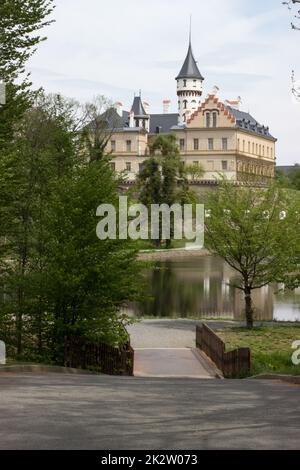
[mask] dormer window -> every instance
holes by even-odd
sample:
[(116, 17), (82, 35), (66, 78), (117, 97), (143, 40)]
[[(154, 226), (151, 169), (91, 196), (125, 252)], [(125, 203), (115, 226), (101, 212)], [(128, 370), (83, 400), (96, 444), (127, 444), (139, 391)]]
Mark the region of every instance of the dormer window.
[(208, 111), (206, 114), (206, 127), (209, 128), (210, 126), (210, 114)]
[(213, 114), (213, 127), (216, 128), (217, 126), (217, 114), (215, 111)]

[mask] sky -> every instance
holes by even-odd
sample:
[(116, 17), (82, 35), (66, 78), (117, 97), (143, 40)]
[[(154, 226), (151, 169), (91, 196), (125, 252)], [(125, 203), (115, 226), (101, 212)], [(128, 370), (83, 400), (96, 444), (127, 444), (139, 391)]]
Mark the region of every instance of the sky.
[(135, 94), (142, 90), (142, 99), (150, 103), (150, 113), (162, 113), (162, 100), (171, 99), (171, 112), (177, 112), (176, 84), (175, 79), (187, 54), (190, 16), (192, 14), (192, 46), (199, 68), (204, 78), (204, 98), (216, 84), (219, 88), (220, 100), (242, 98), (242, 110), (250, 112), (257, 121), (270, 127), (270, 132), (278, 139), (277, 150), (277, 165), (286, 165), (300, 163), (299, 135), (300, 131), (300, 103), (293, 98), (291, 76), (293, 69), (300, 85), (300, 31), (293, 31), (290, 26), (293, 14), (278, 0), (110, 0), (54, 0), (56, 7), (52, 16), (56, 21), (44, 31), (48, 39), (41, 43), (28, 65), (34, 87), (43, 87), (48, 93), (59, 93), (83, 102), (90, 101), (97, 95), (104, 95), (114, 102), (121, 101), (129, 111)]

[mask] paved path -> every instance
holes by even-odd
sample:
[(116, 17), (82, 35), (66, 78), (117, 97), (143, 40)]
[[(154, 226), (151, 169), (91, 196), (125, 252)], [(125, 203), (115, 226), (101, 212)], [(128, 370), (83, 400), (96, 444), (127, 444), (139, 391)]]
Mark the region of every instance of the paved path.
[(215, 372), (205, 357), (200, 355), (197, 351), (189, 348), (169, 349), (135, 349), (135, 356), (134, 375), (137, 377), (167, 377), (171, 378), (178, 377), (201, 378), (206, 379), (216, 378)]
[[(145, 320), (128, 327), (132, 345), (135, 350), (135, 362), (134, 375), (144, 377), (179, 377), (202, 378), (215, 378), (217, 372), (213, 365), (205, 355), (199, 353), (195, 350), (196, 326), (200, 321), (188, 320)], [(223, 323), (215, 321), (213, 323), (215, 327), (220, 327)], [(233, 322), (226, 324), (231, 326)]]
[(87, 375), (71, 375), (45, 374), (40, 376), (23, 374), (23, 376), (0, 376), (0, 449), (170, 449), (300, 449), (300, 387), (268, 381), (244, 380), (158, 379), (114, 377)]
[[(196, 325), (202, 322), (198, 320), (182, 320), (160, 319), (158, 320), (144, 320), (127, 327), (127, 329), (130, 334), (132, 346), (135, 348), (184, 348), (188, 347), (193, 348), (195, 347)], [(238, 322), (228, 321), (217, 321), (207, 321), (205, 322), (213, 328), (233, 327), (242, 325)]]

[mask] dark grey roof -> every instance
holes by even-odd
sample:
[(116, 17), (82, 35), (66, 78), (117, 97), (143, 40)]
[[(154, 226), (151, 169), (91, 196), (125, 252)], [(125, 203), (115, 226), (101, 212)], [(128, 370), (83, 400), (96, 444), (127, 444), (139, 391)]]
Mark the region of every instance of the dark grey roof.
[(233, 108), (227, 105), (227, 109), (231, 112), (230, 113), (234, 115), (236, 119), (236, 125), (241, 129), (243, 129), (254, 133), (260, 135), (276, 140), (270, 133), (269, 131), (269, 127), (262, 125), (255, 120), (250, 114)]
[(140, 96), (134, 98), (133, 104), (131, 110), (132, 112), (133, 110), (134, 116), (147, 116)]
[(197, 64), (193, 54), (191, 43), (190, 42), (188, 52), (185, 60), (180, 72), (176, 79), (189, 78), (204, 80), (204, 79), (199, 70)]
[(151, 114), (150, 117), (150, 134), (157, 134), (161, 132), (170, 132), (170, 131), (172, 127), (177, 125), (178, 123), (178, 114), (176, 113), (171, 113), (169, 114)]

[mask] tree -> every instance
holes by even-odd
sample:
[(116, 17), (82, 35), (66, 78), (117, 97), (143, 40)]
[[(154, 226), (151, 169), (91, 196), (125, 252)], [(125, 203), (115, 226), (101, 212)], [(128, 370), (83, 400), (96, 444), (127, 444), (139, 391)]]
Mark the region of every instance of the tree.
[(277, 170), (276, 174), (276, 178), (279, 184), (283, 187), (298, 190), (300, 190), (300, 167), (299, 165), (295, 165), (294, 167), (290, 169), (288, 173), (285, 173), (279, 170)]
[(82, 129), (81, 130), (81, 139), (88, 158), (92, 161), (97, 160), (101, 160), (107, 152), (106, 148), (116, 128), (123, 126), (122, 121), (116, 110), (110, 101), (102, 95), (100, 95), (94, 98), (93, 102), (87, 103), (82, 107), (80, 120)]
[(205, 172), (204, 168), (200, 165), (198, 163), (194, 163), (185, 166), (185, 173), (191, 177), (192, 181), (198, 180), (202, 178)]
[[(292, 10), (292, 5), (297, 4), (295, 3), (300, 3), (300, 0), (288, 0), (290, 1), (286, 1), (282, 2), (283, 4), (288, 6), (289, 10)], [(300, 27), (296, 26), (292, 21), (291, 25), (292, 29), (296, 30), (300, 30)], [(297, 15), (295, 15), (295, 17), (298, 21), (300, 18), (300, 12), (299, 10)]]
[(254, 314), (252, 299), (252, 292), (274, 281), (278, 281), (292, 269), (297, 244), (299, 240), (297, 213), (294, 206), (293, 197), (290, 193), (274, 185), (266, 189), (259, 189), (248, 187), (237, 187), (224, 180), (216, 191), (206, 195), (206, 207), (210, 211), (205, 223), (205, 243), (211, 251), (224, 259), (237, 273), (237, 279), (233, 286), (243, 291), (245, 300), (245, 310), (247, 327), (253, 328)]
[(48, 210), (48, 232), (51, 236), (48, 244), (47, 261), (47, 268), (44, 279), (48, 310), (52, 316), (51, 345), (56, 362), (62, 362), (64, 338), (71, 334), (83, 336), (95, 341), (103, 341), (110, 344), (121, 343), (125, 340), (123, 327), (128, 321), (127, 317), (119, 313), (120, 308), (128, 301), (132, 301), (138, 299), (140, 288), (139, 273), (141, 268), (136, 260), (137, 250), (130, 240), (99, 240), (96, 235), (96, 227), (99, 220), (96, 216), (96, 209), (101, 203), (111, 204), (118, 209), (118, 181), (110, 165), (109, 159), (104, 158), (98, 161), (83, 164), (76, 168), (71, 178), (67, 177), (60, 181), (53, 194), (51, 205)]
[(90, 161), (81, 153), (77, 133), (77, 103), (55, 95), (46, 96), (42, 94), (31, 109), (26, 112), (9, 147), (0, 150), (0, 195), (2, 203), (0, 209), (0, 248), (1, 252), (0, 277), (0, 322), (1, 334), (18, 357), (53, 360), (61, 363), (65, 336), (72, 333), (111, 343), (121, 342), (125, 339), (122, 326), (128, 318), (118, 312), (125, 302), (136, 299), (140, 287), (139, 278), (139, 265), (136, 261), (136, 250), (127, 241), (99, 240), (96, 235), (97, 218), (96, 209), (102, 203), (110, 203), (117, 207), (119, 180), (110, 167), (109, 157), (103, 155), (103, 159)]
[(0, 141), (1, 145), (12, 138), (14, 125), (29, 106), (33, 98), (33, 94), (30, 90), (29, 74), (25, 74), (25, 65), (34, 52), (36, 46), (46, 38), (35, 33), (48, 25), (53, 21), (47, 19), (53, 10), (53, 0), (3, 0), (0, 5), (0, 16), (1, 20), (0, 31), (0, 82), (4, 82), (6, 89), (6, 103), (0, 106)]
[[(139, 192), (139, 199), (149, 210), (152, 204), (166, 204), (170, 207), (176, 203), (183, 204), (193, 200), (194, 202), (194, 193), (189, 189), (188, 178), (188, 171), (186, 171), (183, 163), (180, 158), (180, 154), (176, 140), (176, 136), (172, 134), (165, 134), (157, 137), (152, 144), (151, 149), (151, 157), (144, 162), (143, 167), (137, 178), (137, 188)], [(172, 238), (174, 234), (174, 220), (172, 220), (170, 228), (171, 230), (170, 238), (166, 240), (166, 246), (170, 247)], [(162, 239), (161, 232), (159, 239), (155, 241), (156, 245), (160, 246)]]
[(29, 328), (33, 337), (33, 327), (39, 342), (39, 351), (42, 347), (42, 299), (40, 291), (41, 276), (45, 268), (44, 260), (48, 237), (46, 228), (47, 216), (47, 208), (50, 203), (54, 185), (63, 177), (70, 176), (72, 170), (79, 162), (75, 152), (76, 148), (70, 115), (71, 105), (57, 95), (47, 97), (40, 93), (33, 108), (29, 109), (16, 127), (17, 132), (9, 146), (1, 149), (0, 156), (1, 173), (0, 178), (0, 194), (2, 203), (0, 211), (1, 256), (2, 266), (0, 281), (5, 300), (2, 306), (2, 312), (6, 320), (12, 320), (17, 355), (22, 355), (24, 335)]

